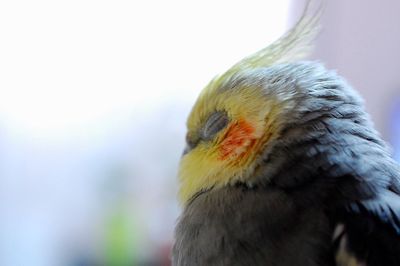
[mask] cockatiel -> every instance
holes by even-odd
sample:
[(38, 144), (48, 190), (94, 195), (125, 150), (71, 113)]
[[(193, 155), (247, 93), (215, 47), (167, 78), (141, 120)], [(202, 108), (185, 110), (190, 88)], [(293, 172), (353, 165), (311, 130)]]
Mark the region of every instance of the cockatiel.
[(187, 123), (187, 146), (181, 159), (179, 174), (180, 189), (179, 194), (183, 209), (175, 231), (175, 241), (172, 254), (173, 265), (185, 266), (200, 265), (328, 266), (332, 265), (383, 266), (400, 265), (400, 168), (391, 157), (389, 149), (374, 128), (364, 109), (361, 98), (342, 78), (315, 62), (297, 61), (306, 54), (315, 33), (320, 11), (312, 12), (307, 9), (295, 27), (280, 39), (266, 48), (242, 60), (222, 75), (217, 77), (202, 91), (189, 116)]

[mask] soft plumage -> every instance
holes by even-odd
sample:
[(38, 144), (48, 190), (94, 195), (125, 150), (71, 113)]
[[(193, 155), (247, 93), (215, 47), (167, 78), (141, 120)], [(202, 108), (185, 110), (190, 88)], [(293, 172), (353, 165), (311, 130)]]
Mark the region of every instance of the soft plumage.
[(306, 11), (299, 23), (287, 35), (268, 47), (236, 64), (224, 74), (214, 79), (201, 93), (188, 118), (187, 146), (180, 165), (180, 198), (184, 209), (176, 229), (176, 240), (173, 253), (173, 263), (177, 265), (400, 265), (400, 169), (391, 157), (389, 150), (373, 127), (369, 117), (366, 113), (359, 95), (341, 78), (318, 63), (297, 61), (298, 51), (302, 51), (313, 37), (316, 20)]

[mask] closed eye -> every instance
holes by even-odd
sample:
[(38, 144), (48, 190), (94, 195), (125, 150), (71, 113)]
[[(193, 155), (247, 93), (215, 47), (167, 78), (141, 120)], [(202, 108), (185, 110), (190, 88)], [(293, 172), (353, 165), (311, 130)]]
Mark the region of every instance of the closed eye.
[(186, 146), (184, 150), (183, 155), (187, 154), (192, 150), (202, 141), (207, 141), (213, 139), (217, 133), (227, 126), (229, 119), (225, 111), (216, 111), (209, 116), (205, 124), (200, 130), (199, 135), (195, 134), (194, 136), (187, 134), (186, 139)]
[(228, 117), (225, 111), (216, 111), (209, 116), (201, 131), (201, 139), (204, 140), (210, 140), (220, 131), (227, 126), (227, 125), (229, 121)]

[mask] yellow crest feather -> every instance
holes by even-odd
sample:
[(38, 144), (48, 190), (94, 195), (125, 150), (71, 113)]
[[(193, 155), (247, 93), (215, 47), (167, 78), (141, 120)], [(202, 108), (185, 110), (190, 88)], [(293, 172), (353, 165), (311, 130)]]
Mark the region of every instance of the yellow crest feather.
[(251, 69), (259, 67), (266, 67), (274, 64), (291, 62), (302, 59), (310, 54), (313, 48), (313, 42), (320, 29), (319, 23), (323, 8), (323, 1), (317, 1), (321, 4), (314, 8), (313, 5), (314, 0), (308, 0), (303, 12), (303, 13), (297, 23), (284, 35), (266, 47), (243, 59), (233, 66), (221, 76), (217, 80), (222, 81), (233, 74), (245, 69)]

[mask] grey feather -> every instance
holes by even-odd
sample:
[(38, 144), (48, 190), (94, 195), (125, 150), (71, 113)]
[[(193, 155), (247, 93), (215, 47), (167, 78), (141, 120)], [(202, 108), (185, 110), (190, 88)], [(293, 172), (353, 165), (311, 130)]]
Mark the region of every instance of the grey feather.
[[(266, 98), (273, 97), (286, 104), (277, 123), (282, 123), (279, 137), (270, 142), (260, 156), (258, 166), (252, 178), (252, 185), (238, 184), (201, 193), (186, 206), (178, 223), (173, 254), (173, 265), (335, 265), (335, 250), (331, 240), (337, 223), (341, 223), (355, 232), (348, 234), (349, 248), (368, 265), (377, 265), (378, 256), (393, 256), (385, 265), (395, 265), (400, 260), (399, 207), (400, 176), (399, 167), (391, 157), (390, 150), (374, 128), (359, 96), (344, 80), (318, 63), (302, 62), (282, 64), (240, 72), (232, 76), (221, 85), (221, 90), (244, 88), (262, 90)], [(362, 231), (357, 231), (357, 223), (362, 229), (365, 221), (365, 228), (374, 228), (368, 236)], [(373, 243), (370, 236), (377, 240)]]

